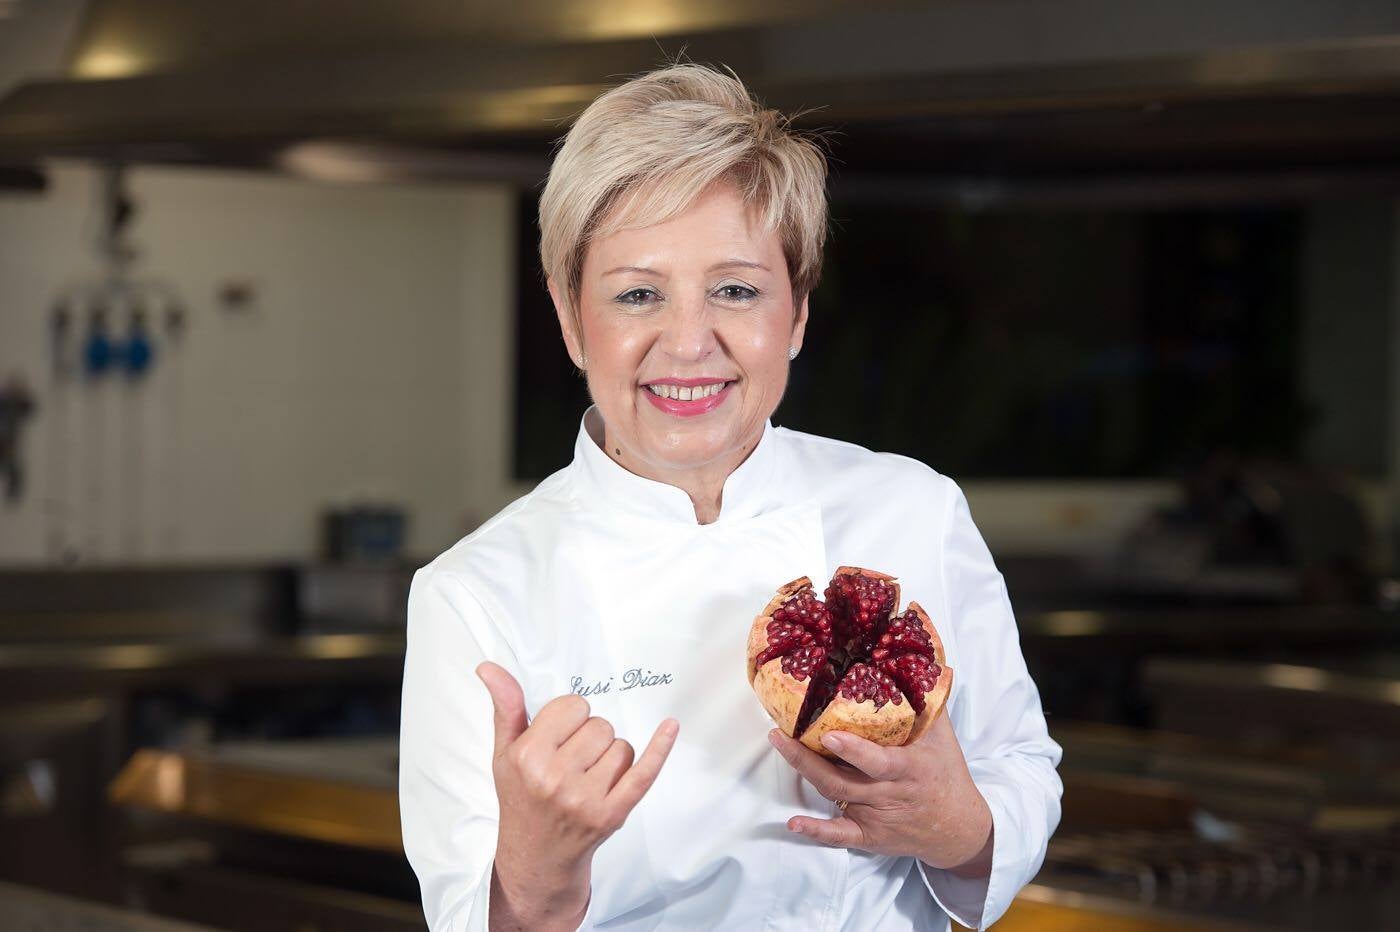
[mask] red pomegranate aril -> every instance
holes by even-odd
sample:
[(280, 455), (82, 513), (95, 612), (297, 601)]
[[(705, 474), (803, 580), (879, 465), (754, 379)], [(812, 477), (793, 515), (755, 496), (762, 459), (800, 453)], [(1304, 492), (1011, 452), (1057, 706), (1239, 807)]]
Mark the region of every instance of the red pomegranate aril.
[(773, 619), (789, 622), (800, 626), (809, 631), (824, 645), (831, 645), (832, 618), (826, 605), (819, 601), (812, 589), (806, 588), (795, 594), (773, 613)]
[(865, 663), (855, 663), (847, 671), (838, 688), (839, 695), (857, 702), (873, 700), (877, 710), (889, 701), (899, 705), (903, 699), (900, 689), (892, 678), (883, 672)]
[(888, 619), (894, 608), (895, 590), (886, 580), (856, 574), (847, 574), (834, 577), (825, 591), (827, 609), (831, 616), (838, 646), (847, 646), (853, 641), (867, 638), (873, 628)]
[(805, 679), (816, 671), (826, 666), (828, 657), (826, 649), (816, 644), (804, 646), (793, 652), (783, 656), (781, 665), (783, 672), (799, 680)]
[(931, 640), (917, 616), (912, 612), (907, 612), (891, 620), (878, 640), (877, 645), (871, 652), (871, 658), (876, 661), (882, 661), (892, 654), (905, 653), (918, 653), (934, 659), (935, 653)]
[(924, 704), (924, 695), (933, 689), (941, 670), (938, 664), (923, 654), (907, 653), (893, 657), (889, 657), (877, 662), (878, 668), (896, 682), (904, 693), (910, 700), (911, 705), (916, 712), (922, 712)]
[(789, 621), (776, 618), (767, 625), (768, 647), (757, 657), (757, 662), (760, 666), (768, 661), (813, 643), (814, 638), (810, 631)]

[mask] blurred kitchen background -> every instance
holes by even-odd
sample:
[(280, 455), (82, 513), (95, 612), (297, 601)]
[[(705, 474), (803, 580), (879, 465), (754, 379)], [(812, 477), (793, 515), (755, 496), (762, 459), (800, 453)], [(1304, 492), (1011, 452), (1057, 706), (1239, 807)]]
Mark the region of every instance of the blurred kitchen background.
[(1054, 736), (1064, 745), (1065, 815), (1042, 872), (1002, 924), (1006, 929), (1383, 928), (1400, 912), (1400, 6), (1391, 0), (943, 0), (939, 2), (600, 0), (274, 2), (270, 0), (0, 0), (0, 924), (9, 929), (421, 929), (416, 883), (401, 854), (395, 799), (395, 750), (406, 588), (412, 571), (568, 460), (586, 396), (561, 344), (536, 263), (535, 201), (556, 137), (601, 88), (677, 54), (731, 66), (767, 101), (830, 133), (834, 230), (805, 348), (775, 422), (917, 457), (959, 480), (1005, 575)]

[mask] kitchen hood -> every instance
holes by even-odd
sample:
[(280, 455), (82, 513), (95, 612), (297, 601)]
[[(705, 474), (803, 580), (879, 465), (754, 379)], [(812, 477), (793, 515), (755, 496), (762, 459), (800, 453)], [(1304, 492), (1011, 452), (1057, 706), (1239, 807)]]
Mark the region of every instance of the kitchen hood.
[(976, 173), (1024, 177), (1090, 171), (1267, 171), (1281, 167), (1390, 173), (1400, 162), (1400, 4), (1385, 0), (1329, 4), (1259, 0), (1223, 5), (1213, 0), (1184, 0), (1171, 4), (1117, 0), (775, 0), (759, 5), (742, 0), (560, 0), (291, 3), (279, 0), (93, 0), (84, 14), (61, 78), (23, 83), (0, 101), (0, 165), (59, 155), (131, 162), (242, 165), (352, 181), (400, 177), (538, 179), (566, 123), (604, 87), (683, 52), (690, 60), (730, 65), (770, 106), (806, 112), (801, 125), (838, 128), (839, 172)]

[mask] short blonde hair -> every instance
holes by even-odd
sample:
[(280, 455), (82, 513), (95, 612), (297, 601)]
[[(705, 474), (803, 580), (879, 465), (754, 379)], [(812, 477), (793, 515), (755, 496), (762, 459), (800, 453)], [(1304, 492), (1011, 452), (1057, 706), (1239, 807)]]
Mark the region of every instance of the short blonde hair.
[(599, 96), (576, 120), (555, 156), (539, 205), (540, 251), (544, 274), (562, 289), (576, 323), (584, 254), (590, 242), (619, 230), (654, 225), (681, 213), (711, 185), (722, 180), (736, 183), (746, 201), (761, 211), (766, 228), (778, 230), (787, 263), (796, 308), (818, 283), (827, 228), (826, 161), (817, 136), (792, 130), (789, 117), (758, 104), (736, 75), (693, 63), (679, 63), (635, 77)]

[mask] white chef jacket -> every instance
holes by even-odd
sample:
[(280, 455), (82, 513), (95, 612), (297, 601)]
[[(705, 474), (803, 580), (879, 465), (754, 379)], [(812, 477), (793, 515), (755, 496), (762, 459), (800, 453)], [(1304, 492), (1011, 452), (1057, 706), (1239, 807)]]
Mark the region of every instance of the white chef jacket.
[[(678, 740), (653, 787), (594, 858), (584, 929), (946, 930), (947, 914), (978, 930), (994, 922), (1039, 868), (1060, 814), (1059, 746), (1049, 738), (1036, 687), (1026, 671), (1006, 587), (954, 481), (910, 458), (768, 424), (757, 447), (725, 481), (718, 520), (701, 526), (685, 490), (630, 473), (600, 450), (601, 420), (595, 405), (582, 418), (572, 461), (416, 573), (409, 598), (399, 773), (403, 840), (432, 930), (486, 930), (499, 809), (492, 775), (493, 709), (474, 667), (486, 658), (504, 666), (523, 686), (529, 716), (558, 695), (577, 691), (640, 752), (664, 717), (680, 721)], [(918, 861), (820, 845), (784, 827), (795, 813), (830, 819), (837, 810), (782, 760), (765, 735), (772, 725), (744, 675), (750, 624), (780, 585), (805, 574), (820, 588), (843, 563), (897, 575), (903, 604), (915, 599), (930, 613), (956, 674), (947, 712), (995, 824), (991, 878), (969, 881)]]

